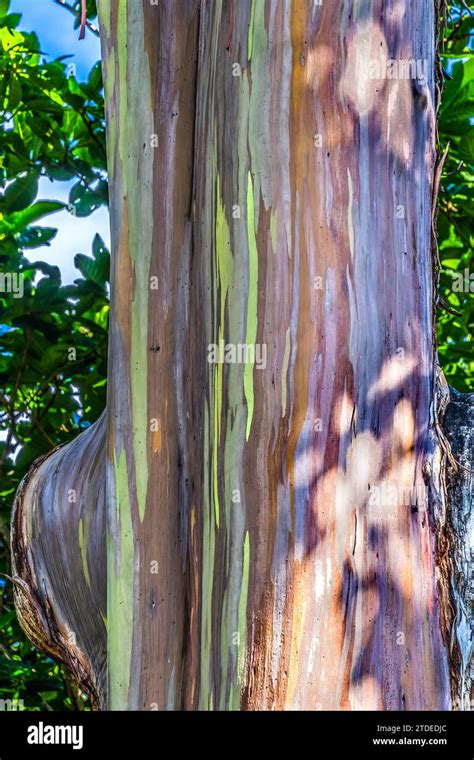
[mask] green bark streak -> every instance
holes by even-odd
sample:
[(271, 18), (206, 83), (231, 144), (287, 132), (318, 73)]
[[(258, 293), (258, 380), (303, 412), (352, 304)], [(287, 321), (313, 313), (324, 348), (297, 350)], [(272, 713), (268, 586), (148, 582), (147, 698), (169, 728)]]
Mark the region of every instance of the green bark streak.
[(107, 599), (108, 639), (109, 703), (109, 709), (123, 709), (127, 705), (130, 676), (133, 625), (134, 571), (134, 544), (127, 465), (125, 452), (123, 450), (115, 461), (116, 510), (116, 523), (119, 527), (120, 535), (113, 541), (108, 537), (108, 590)]
[[(220, 434), (220, 417), (222, 405), (222, 384), (223, 364), (218, 364), (213, 369), (213, 396), (214, 401), (213, 410), (213, 448), (212, 452), (213, 464), (213, 496), (216, 527), (219, 528), (220, 515), (219, 498), (218, 458), (218, 449)], [(221, 333), (219, 333), (219, 338), (221, 337)]]
[(245, 655), (247, 640), (247, 610), (248, 590), (249, 578), (250, 556), (250, 544), (249, 533), (247, 530), (243, 548), (243, 559), (242, 578), (238, 614), (239, 646), (239, 679), (242, 683), (243, 675), (243, 671), (245, 660)]
[[(143, 47), (143, 39), (145, 35), (143, 9), (140, 3), (135, 4), (131, 10), (127, 10), (126, 0), (120, 0), (118, 28), (119, 58), (119, 150), (122, 167), (122, 177), (124, 192), (128, 200), (129, 223), (128, 236), (128, 251), (133, 262), (135, 283), (132, 302), (131, 351), (130, 364), (133, 426), (132, 430), (136, 489), (140, 518), (144, 519), (148, 479), (148, 464), (147, 443), (149, 424), (147, 409), (148, 334), (148, 283), (152, 244), (153, 195), (151, 189), (153, 182), (153, 150), (151, 140), (154, 129), (149, 62)], [(135, 119), (130, 118), (131, 113), (136, 114), (141, 123), (140, 131), (136, 127)]]
[(252, 0), (251, 14), (250, 19), (248, 35), (248, 60), (252, 59), (253, 46), (254, 24), (255, 12), (256, 0)]
[(100, 24), (103, 30), (108, 38), (110, 36), (111, 28), (111, 0), (97, 0), (97, 7), (100, 20)]
[[(247, 316), (247, 326), (246, 343), (248, 346), (255, 345), (257, 332), (257, 310), (258, 266), (258, 255), (255, 231), (255, 217), (253, 188), (251, 176), (249, 171), (248, 179), (247, 196), (247, 221), (248, 241), (249, 263), (249, 282)], [(245, 366), (244, 375), (244, 387), (247, 404), (247, 412), (246, 441), (249, 438), (253, 415), (254, 405), (253, 380), (253, 362), (247, 362)]]
[(87, 539), (85, 536), (84, 526), (84, 522), (82, 518), (79, 521), (79, 537), (78, 539), (82, 562), (82, 565), (85, 579), (88, 586), (91, 587), (91, 582), (87, 558)]
[[(117, 122), (114, 114), (108, 121), (108, 136), (107, 143), (108, 165), (110, 177), (112, 180), (115, 175), (115, 158), (117, 146)], [(105, 75), (105, 91), (109, 97), (113, 96), (116, 78), (116, 65), (115, 52), (112, 48), (107, 61)]]
[(225, 319), (225, 311), (227, 295), (229, 287), (233, 274), (233, 263), (230, 239), (229, 228), (222, 203), (220, 183), (220, 179), (218, 176), (217, 181), (217, 201), (216, 224), (216, 247), (217, 269), (220, 288), (220, 334), (223, 334)]
[(201, 641), (200, 690), (199, 709), (211, 709), (212, 691), (210, 687), (212, 643), (212, 594), (215, 550), (215, 524), (213, 498), (213, 494), (209, 480), (210, 466), (209, 454), (210, 440), (210, 417), (207, 402), (205, 406), (204, 431), (204, 492), (203, 515), (203, 541), (201, 587)]

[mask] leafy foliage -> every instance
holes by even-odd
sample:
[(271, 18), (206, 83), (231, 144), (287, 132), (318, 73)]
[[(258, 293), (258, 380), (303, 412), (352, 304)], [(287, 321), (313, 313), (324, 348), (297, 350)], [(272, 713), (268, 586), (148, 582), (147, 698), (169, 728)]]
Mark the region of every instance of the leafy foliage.
[[(74, 260), (80, 275), (73, 285), (62, 286), (60, 268), (34, 259), (34, 249), (51, 243), (58, 229), (44, 224), (49, 215), (60, 210), (83, 218), (107, 202), (105, 132), (101, 70), (99, 61), (92, 69), (86, 82), (79, 82), (67, 58), (47, 62), (35, 34), (18, 31), (21, 16), (9, 13), (9, 0), (0, 0), (0, 253), (0, 572), (9, 573), (8, 529), (13, 496), (20, 481), (36, 457), (69, 440), (98, 417), (105, 405), (109, 253), (100, 237), (95, 237), (90, 255), (78, 253)], [(84, 704), (61, 667), (35, 650), (20, 629), (14, 613), (10, 583), (3, 577), (0, 584), (0, 690), (4, 699), (24, 700), (25, 709), (78, 709)], [(68, 204), (37, 197), (40, 177), (71, 184)], [(94, 3), (89, 4), (92, 18)]]
[(474, 321), (474, 260), (473, 205), (474, 191), (474, 56), (473, 45), (474, 23), (474, 2), (466, 3), (459, 2), (447, 4), (444, 44), (440, 50), (442, 63), (447, 76), (444, 83), (439, 119), (439, 137), (441, 153), (449, 146), (442, 177), (442, 185), (439, 196), (438, 235), (441, 264), (440, 293), (448, 307), (459, 314), (452, 314), (446, 311), (438, 312), (438, 341), (440, 361), (449, 382), (460, 391), (474, 391), (474, 345), (473, 341)]

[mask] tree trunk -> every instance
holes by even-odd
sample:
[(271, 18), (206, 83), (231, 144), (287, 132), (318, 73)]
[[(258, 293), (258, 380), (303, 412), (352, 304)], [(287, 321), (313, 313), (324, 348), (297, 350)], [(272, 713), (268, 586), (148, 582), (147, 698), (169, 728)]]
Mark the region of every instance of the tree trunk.
[[(321, 0), (205, 0), (99, 1), (108, 133), (113, 263), (106, 466), (107, 572), (92, 567), (100, 536), (88, 533), (90, 575), (107, 588), (108, 693), (102, 680), (103, 632), (88, 649), (98, 705), (116, 709), (227, 709), (444, 710), (469, 703), (469, 631), (458, 622), (467, 603), (469, 503), (455, 488), (467, 488), (458, 469), (450, 468), (450, 502), (446, 502), (446, 459), (455, 463), (438, 420), (449, 398), (437, 372), (433, 317), (436, 273), (432, 258), (433, 217), (436, 198), (435, 5), (417, 0)], [(24, 550), (35, 565), (39, 548), (34, 526), (24, 524), (34, 507), (28, 483), (19, 498)], [(69, 603), (51, 577), (46, 616), (57, 620)], [(95, 590), (76, 545), (85, 536), (70, 523), (78, 582)], [(100, 603), (83, 623), (98, 636)], [(86, 507), (99, 525), (93, 478)], [(17, 566), (18, 583), (32, 584), (23, 565)], [(80, 465), (82, 438), (70, 446)], [(43, 589), (35, 582), (34, 594), (44, 608)]]
[(18, 489), (12, 517), (12, 568), (17, 614), (27, 635), (37, 647), (66, 664), (79, 685), (90, 696), (94, 708), (104, 708), (106, 704), (106, 623), (105, 458), (106, 417), (104, 413), (97, 422), (70, 444), (59, 447), (48, 455), (37, 460)]

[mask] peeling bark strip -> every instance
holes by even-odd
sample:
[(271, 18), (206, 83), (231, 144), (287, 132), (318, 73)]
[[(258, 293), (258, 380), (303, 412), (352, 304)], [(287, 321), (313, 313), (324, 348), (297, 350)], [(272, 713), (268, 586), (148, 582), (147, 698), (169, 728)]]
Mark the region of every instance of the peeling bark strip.
[[(420, 0), (315, 3), (301, 0), (130, 3), (99, 0), (107, 107), (114, 267), (110, 368), (108, 471), (109, 704), (110, 708), (295, 709), (449, 709), (448, 651), (442, 635), (436, 573), (434, 520), (427, 502), (426, 463), (434, 455), (430, 411), (433, 398), (431, 204), (434, 163), (434, 6)], [(209, 344), (265, 344), (269, 363), (263, 372), (251, 364), (206, 363)], [(397, 61), (397, 78), (390, 78), (384, 68), (390, 59)], [(365, 64), (374, 60), (380, 74), (371, 79)], [(386, 496), (389, 486), (396, 488), (395, 505)]]
[(447, 485), (449, 506), (449, 553), (452, 564), (451, 591), (454, 607), (454, 617), (451, 630), (452, 668), (454, 672), (455, 696), (455, 708), (465, 710), (473, 709), (474, 703), (474, 640), (473, 619), (474, 541), (474, 515), (472, 507), (473, 498), (474, 446), (474, 394), (462, 394), (451, 388), (451, 399), (446, 412), (443, 425), (454, 457), (458, 464), (457, 468), (449, 466), (447, 476)]
[(86, 0), (81, 0), (81, 16), (80, 31), (79, 38), (80, 40), (84, 39), (86, 31), (87, 17), (87, 5)]
[(33, 643), (48, 654), (68, 666), (79, 685), (91, 697), (93, 708), (106, 708), (106, 624), (105, 454), (106, 418), (104, 414), (96, 423), (72, 442), (37, 460), (17, 491), (12, 518), (12, 568), (16, 609), (22, 627)]

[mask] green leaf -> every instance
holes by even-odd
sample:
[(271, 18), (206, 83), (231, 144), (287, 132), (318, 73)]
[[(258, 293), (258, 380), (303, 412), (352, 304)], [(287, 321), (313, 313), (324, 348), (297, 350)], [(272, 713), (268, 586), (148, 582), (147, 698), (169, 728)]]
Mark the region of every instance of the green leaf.
[(7, 101), (6, 110), (13, 112), (21, 100), (22, 96), (22, 89), (20, 81), (18, 77), (12, 74), (10, 77), (8, 88)]
[(16, 612), (17, 611), (13, 610), (5, 614), (0, 617), (0, 630), (4, 629), (10, 625), (12, 621), (16, 619)]
[(101, 253), (93, 258), (78, 253), (74, 258), (74, 262), (76, 267), (81, 273), (85, 279), (93, 282), (104, 288), (108, 280), (109, 272), (109, 254), (104, 249)]
[(89, 74), (88, 81), (89, 86), (95, 90), (98, 90), (102, 88), (102, 70), (101, 63), (99, 60), (92, 68)]
[(44, 227), (28, 227), (24, 232), (19, 235), (17, 239), (20, 247), (29, 249), (44, 246), (49, 246), (50, 242), (56, 235), (58, 230), (56, 228)]
[(0, 221), (0, 235), (4, 234), (21, 232), (30, 224), (48, 215), (63, 209), (66, 207), (64, 203), (57, 201), (38, 201), (22, 211), (10, 213), (4, 220)]
[(51, 179), (61, 181), (66, 181), (71, 179), (74, 175), (72, 170), (62, 166), (51, 166), (48, 170), (48, 174)]
[(32, 204), (36, 197), (38, 190), (38, 175), (35, 173), (30, 173), (17, 179), (8, 186), (4, 193), (2, 201), (8, 211), (19, 211)]
[(81, 217), (88, 216), (101, 205), (104, 203), (103, 194), (91, 190), (80, 182), (71, 189), (69, 197), (69, 203), (73, 206), (76, 216)]
[(1, 19), (2, 25), (3, 26), (9, 29), (15, 29), (19, 24), (23, 14), (17, 13), (13, 13), (5, 16)]

